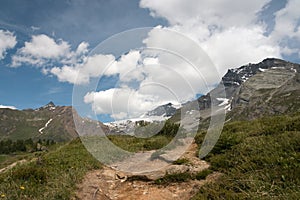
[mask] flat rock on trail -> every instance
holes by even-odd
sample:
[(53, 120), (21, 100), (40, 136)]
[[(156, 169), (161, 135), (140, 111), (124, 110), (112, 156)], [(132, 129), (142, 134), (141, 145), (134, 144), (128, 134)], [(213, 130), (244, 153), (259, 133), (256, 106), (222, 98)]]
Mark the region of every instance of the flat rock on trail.
[[(110, 167), (105, 166), (101, 169), (88, 172), (81, 183), (77, 186), (77, 190), (74, 199), (87, 200), (163, 200), (172, 200), (177, 199), (184, 200), (190, 199), (199, 189), (202, 185), (218, 178), (220, 174), (218, 173), (212, 173), (204, 180), (189, 180), (185, 182), (176, 182), (165, 185), (157, 185), (146, 177), (144, 181), (142, 175), (138, 177), (129, 173), (118, 171)], [(187, 158), (190, 162), (186, 165), (170, 165), (158, 171), (154, 171), (156, 178), (162, 177), (164, 174), (172, 172), (177, 173), (188, 172), (193, 174), (208, 168), (209, 166), (207, 162), (200, 160), (196, 157), (197, 146), (194, 142), (184, 154), (181, 158)], [(151, 177), (151, 173), (146, 175)]]

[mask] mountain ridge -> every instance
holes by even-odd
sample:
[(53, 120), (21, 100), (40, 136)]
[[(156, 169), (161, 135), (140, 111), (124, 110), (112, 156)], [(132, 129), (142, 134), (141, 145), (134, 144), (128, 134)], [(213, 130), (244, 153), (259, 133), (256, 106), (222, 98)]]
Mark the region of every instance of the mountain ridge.
[[(13, 110), (9, 109), (0, 109), (0, 140), (5, 139), (11, 139), (15, 140), (20, 139), (26, 139), (31, 138), (36, 140), (41, 139), (53, 139), (57, 142), (68, 141), (78, 137), (77, 128), (86, 127), (86, 134), (92, 134), (93, 130), (95, 130), (97, 126), (101, 126), (103, 131), (107, 131), (107, 127), (100, 122), (98, 122), (85, 118), (80, 117), (76, 111), (72, 106), (55, 106), (54, 102), (49, 102), (49, 103), (36, 109)], [(74, 119), (76, 123), (75, 126)]]
[[(293, 112), (300, 109), (300, 105), (298, 105), (299, 99), (296, 95), (300, 96), (300, 87), (299, 80), (300, 64), (290, 62), (277, 58), (267, 58), (258, 63), (252, 64), (251, 63), (234, 69), (228, 69), (227, 73), (222, 78), (219, 84), (213, 89), (206, 94), (193, 101), (183, 104), (183, 109), (186, 110), (192, 109), (196, 103), (201, 113), (201, 119), (209, 119), (211, 116), (211, 109), (212, 105), (216, 107), (221, 105), (226, 107), (227, 119), (234, 119), (245, 120), (252, 119), (256, 117), (260, 117), (266, 114), (272, 115), (276, 113), (283, 114), (286, 112)], [(271, 85), (276, 83), (272, 82), (270, 74), (277, 74), (277, 78), (280, 80), (290, 75), (292, 77), (289, 82), (282, 82), (281, 89), (286, 85), (285, 91), (293, 92), (291, 98), (286, 98), (286, 101), (290, 101), (295, 103), (294, 109), (290, 108), (278, 109), (279, 105), (275, 106), (263, 104), (257, 107), (255, 106), (263, 102), (258, 101), (260, 97), (264, 99), (268, 92), (277, 94), (263, 100), (269, 100), (266, 102), (282, 102), (280, 104), (285, 103), (280, 99), (280, 95), (285, 96), (283, 88), (281, 92), (277, 91), (281, 88), (275, 88), (271, 91), (264, 87), (260, 88), (255, 88), (254, 85), (263, 84), (263, 81), (268, 81)], [(251, 93), (249, 93), (248, 97), (252, 97), (246, 101), (251, 101), (251, 109), (245, 110), (247, 105), (242, 103), (246, 93), (245, 88), (248, 88), (252, 88)], [(179, 120), (180, 113), (182, 109), (179, 109), (171, 119), (171, 120), (175, 122)], [(268, 80), (261, 79), (266, 75), (269, 77)], [(265, 89), (264, 96), (259, 94)], [(267, 112), (268, 109), (276, 110), (273, 112)], [(280, 75), (284, 70), (286, 75)], [(291, 86), (294, 89), (287, 89)], [(251, 115), (251, 111), (256, 114)]]
[[(123, 127), (126, 133), (127, 128), (132, 128), (137, 122), (142, 120), (147, 121), (147, 118), (156, 117), (165, 119), (169, 119), (174, 122), (178, 121), (181, 110), (192, 111), (192, 105), (196, 103), (201, 113), (200, 117), (205, 123), (211, 116), (211, 106), (219, 107), (224, 106), (227, 113), (226, 120), (247, 120), (252, 119), (266, 115), (282, 114), (296, 112), (300, 111), (300, 65), (279, 59), (275, 58), (266, 58), (261, 62), (254, 64), (249, 64), (233, 69), (229, 69), (220, 82), (216, 87), (206, 94), (193, 101), (184, 104), (179, 108), (170, 103), (162, 105), (144, 114), (144, 118), (133, 120), (129, 120), (128, 124)], [(108, 134), (112, 132), (110, 127), (100, 122), (86, 118), (80, 117), (72, 106), (56, 106), (52, 101), (36, 109), (13, 110), (8, 108), (0, 108), (0, 139), (5, 139), (9, 138), (18, 139), (26, 139), (29, 137), (46, 139), (50, 137), (60, 141), (67, 141), (79, 136), (76, 130), (80, 129), (84, 135), (95, 134)], [(119, 127), (114, 127), (114, 133), (120, 134)], [(102, 133), (98, 132), (100, 126)], [(224, 88), (224, 94), (221, 93)]]

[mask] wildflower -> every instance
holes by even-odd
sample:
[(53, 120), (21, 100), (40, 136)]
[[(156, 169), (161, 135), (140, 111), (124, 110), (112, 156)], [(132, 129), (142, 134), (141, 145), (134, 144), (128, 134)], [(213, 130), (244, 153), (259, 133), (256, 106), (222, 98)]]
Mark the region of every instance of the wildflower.
[(24, 186), (20, 186), (21, 191), (22, 190), (25, 190), (25, 187)]
[(1, 198), (4, 198), (6, 195), (5, 194), (1, 194)]

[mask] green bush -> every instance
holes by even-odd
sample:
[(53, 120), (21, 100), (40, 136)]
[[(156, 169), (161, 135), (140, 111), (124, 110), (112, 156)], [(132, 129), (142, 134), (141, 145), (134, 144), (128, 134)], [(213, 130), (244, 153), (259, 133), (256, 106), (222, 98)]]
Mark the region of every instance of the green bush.
[(180, 158), (176, 160), (173, 162), (173, 164), (178, 165), (188, 164), (191, 162), (186, 158)]
[(12, 179), (16, 180), (25, 181), (25, 182), (28, 181), (36, 183), (40, 183), (42, 184), (47, 182), (47, 172), (42, 166), (38, 166), (32, 163), (29, 164), (17, 167), (13, 172), (12, 177)]
[(167, 174), (163, 177), (154, 181), (156, 182), (154, 183), (159, 184), (167, 184), (175, 182), (184, 182), (188, 180), (192, 179), (192, 175), (190, 173), (186, 172), (185, 172), (183, 173)]
[(158, 135), (163, 135), (169, 137), (175, 137), (177, 135), (180, 125), (180, 124), (169, 122), (171, 121), (167, 120), (164, 125), (162, 129), (158, 132)]
[(199, 172), (195, 175), (195, 177), (197, 180), (201, 180), (206, 179), (207, 176), (213, 172), (213, 171), (209, 169), (204, 169), (206, 170), (203, 170)]

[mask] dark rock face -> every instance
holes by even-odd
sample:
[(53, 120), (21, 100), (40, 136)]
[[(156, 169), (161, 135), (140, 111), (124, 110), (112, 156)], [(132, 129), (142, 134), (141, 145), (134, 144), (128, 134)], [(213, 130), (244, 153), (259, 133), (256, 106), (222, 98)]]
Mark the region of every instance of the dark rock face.
[(266, 115), (283, 114), (291, 113), (300, 111), (300, 86), (299, 79), (300, 65), (276, 59), (267, 59), (257, 65), (269, 67), (267, 68), (268, 69), (254, 75), (241, 85), (235, 92), (232, 98), (231, 105), (233, 109), (229, 116), (233, 118), (248, 119), (252, 119)]
[[(212, 105), (217, 106), (222, 104), (226, 98), (228, 102), (228, 106), (227, 110), (231, 112), (227, 112), (229, 117), (236, 118), (243, 117), (240, 119), (250, 119), (267, 114), (271, 114), (291, 112), (299, 110), (298, 102), (300, 101), (300, 80), (299, 76), (300, 69), (300, 65), (275, 58), (268, 58), (257, 64), (248, 64), (235, 69), (229, 69), (222, 79), (219, 85), (207, 94), (202, 96), (197, 99), (200, 111), (209, 110)], [(184, 105), (186, 110), (188, 110), (188, 106), (196, 102), (192, 101)], [(204, 112), (205, 116), (201, 116), (205, 118), (210, 116), (209, 112)], [(284, 103), (286, 102), (291, 102), (288, 104)]]
[(146, 116), (157, 116), (170, 117), (174, 115), (176, 111), (176, 109), (173, 105), (172, 103), (169, 103), (158, 107), (153, 110), (146, 113)]

